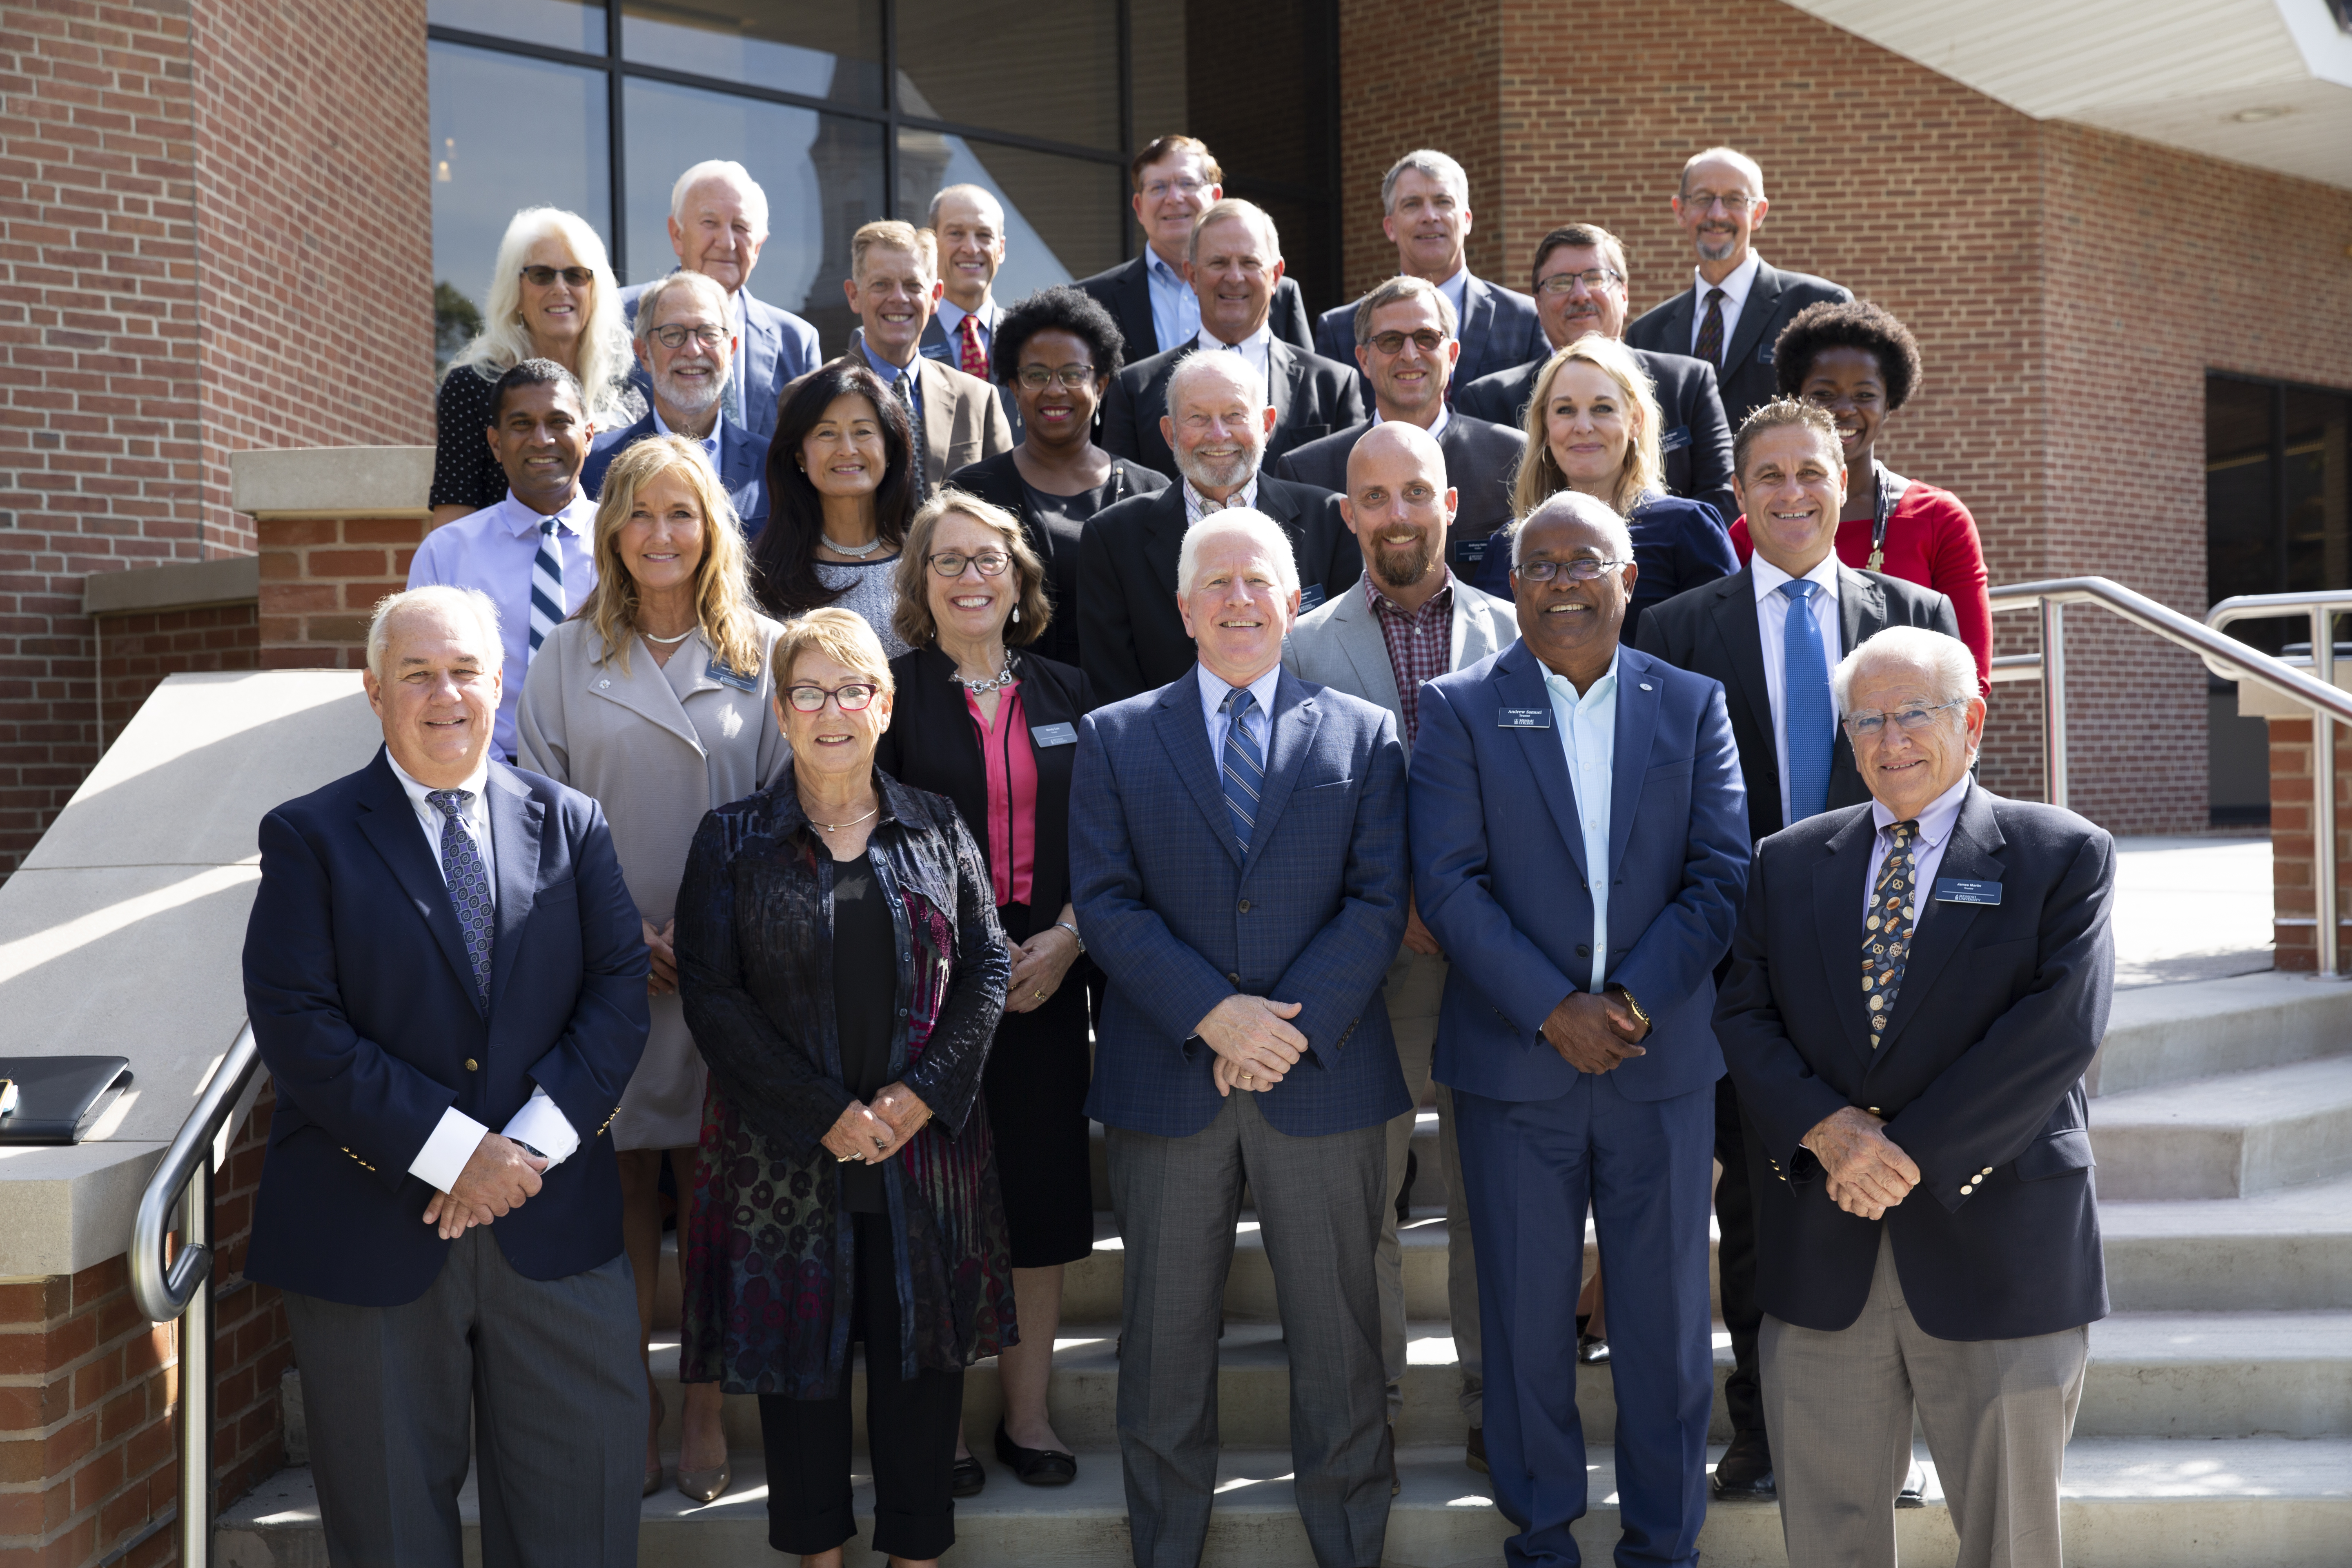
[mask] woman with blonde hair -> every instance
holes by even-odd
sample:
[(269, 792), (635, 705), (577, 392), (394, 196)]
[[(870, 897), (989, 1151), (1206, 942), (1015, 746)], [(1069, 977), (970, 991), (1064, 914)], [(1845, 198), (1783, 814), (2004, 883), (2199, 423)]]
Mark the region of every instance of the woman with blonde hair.
[(499, 376), (523, 360), (541, 357), (562, 365), (583, 384), (591, 421), (598, 428), (619, 429), (645, 416), (644, 395), (629, 384), (635, 359), (614, 273), (602, 239), (585, 221), (567, 211), (541, 205), (518, 211), (506, 230), (494, 262), (482, 329), (452, 361), (436, 393), (437, 451), (429, 502), (434, 527), (496, 503), (507, 493), (507, 479), (484, 438), (491, 415), (492, 391)]
[[(658, 1190), (665, 1155), (673, 1166), (681, 1236), (687, 1232), (708, 1076), (679, 1003), (674, 930), (678, 888), (695, 832), (708, 811), (752, 794), (782, 772), (789, 753), (774, 716), (771, 648), (783, 628), (752, 608), (745, 548), (725, 490), (697, 442), (663, 435), (632, 445), (606, 471), (592, 539), (598, 583), (576, 613), (554, 630), (530, 662), (518, 713), (520, 765), (593, 795), (603, 806), (650, 954), (651, 1028), (645, 1052), (609, 1126), (620, 1163), (625, 1244), (636, 1279), (643, 1357), (650, 1332), (662, 1229)], [(677, 1487), (698, 1500), (711, 1501), (730, 1482), (717, 1385), (703, 1383), (686, 1389)], [(660, 1485), (663, 1401), (654, 1391), (644, 1477), (648, 1494)]]
[[(1538, 373), (1525, 414), (1525, 451), (1515, 480), (1512, 510), (1522, 519), (1549, 496), (1568, 489), (1592, 495), (1626, 518), (1633, 537), (1637, 572), (1621, 637), (1630, 645), (1645, 606), (1738, 570), (1724, 521), (1708, 503), (1671, 496), (1663, 489), (1662, 416), (1651, 380), (1629, 351), (1614, 339), (1590, 332), (1558, 351)], [(1476, 573), (1475, 585), (1508, 598), (1508, 528), (1496, 532)]]

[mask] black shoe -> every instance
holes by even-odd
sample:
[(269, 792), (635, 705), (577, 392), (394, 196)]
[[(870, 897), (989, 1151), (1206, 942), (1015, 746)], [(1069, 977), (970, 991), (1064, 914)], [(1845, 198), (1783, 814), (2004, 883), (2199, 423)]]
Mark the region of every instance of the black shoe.
[(1024, 1448), (1011, 1441), (1004, 1422), (1001, 1419), (993, 1437), (996, 1455), (1024, 1484), (1042, 1487), (1066, 1486), (1075, 1479), (1077, 1466), (1074, 1456), (1055, 1450)]
[(1777, 1490), (1767, 1436), (1762, 1431), (1737, 1433), (1721, 1460), (1717, 1464), (1712, 1481), (1713, 1497), (1719, 1501), (1776, 1501)]
[(1396, 1442), (1394, 1427), (1392, 1424), (1387, 1428), (1391, 1447), (1391, 1461), (1390, 1465), (1391, 1487), (1391, 1493), (1392, 1499), (1401, 1494), (1401, 1477), (1398, 1467)]
[(1465, 1453), (1465, 1465), (1476, 1473), (1489, 1474), (1490, 1470), (1481, 1425), (1468, 1427)]
[(951, 1496), (958, 1499), (976, 1496), (983, 1490), (986, 1483), (985, 1470), (977, 1457), (968, 1455), (955, 1460), (951, 1468)]
[(1396, 1200), (1395, 1210), (1399, 1226), (1408, 1223), (1412, 1192), (1417, 1174), (1417, 1154), (1409, 1148), (1407, 1163), (1403, 1179)]
[(1577, 1358), (1580, 1363), (1589, 1365), (1608, 1363), (1611, 1358), (1610, 1345), (1605, 1337), (1586, 1333), (1580, 1333)]
[(1915, 1460), (1908, 1469), (1906, 1480), (1895, 1500), (1896, 1509), (1923, 1509), (1927, 1506), (1924, 1495), (1924, 1473)]

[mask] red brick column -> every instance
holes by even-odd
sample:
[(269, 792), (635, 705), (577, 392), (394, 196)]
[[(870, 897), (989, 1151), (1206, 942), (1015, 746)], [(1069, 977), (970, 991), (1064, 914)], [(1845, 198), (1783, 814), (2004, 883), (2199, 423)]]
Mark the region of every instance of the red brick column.
[[(2280, 970), (2315, 972), (2319, 952), (2315, 921), (2316, 863), (2313, 816), (2314, 789), (2312, 721), (2307, 718), (2268, 719), (2272, 809), (2271, 830), (2274, 897), (2274, 966)], [(2352, 779), (2352, 736), (2344, 725), (2330, 725), (2336, 735), (2335, 777), (2339, 930), (2352, 905), (2345, 897), (2342, 871), (2352, 850), (2352, 794), (2347, 794), (2347, 779)]]

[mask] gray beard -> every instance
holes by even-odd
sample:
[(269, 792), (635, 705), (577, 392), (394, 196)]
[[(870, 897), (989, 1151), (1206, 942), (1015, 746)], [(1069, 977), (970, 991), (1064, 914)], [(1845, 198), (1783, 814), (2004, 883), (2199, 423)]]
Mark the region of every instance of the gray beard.
[(666, 373), (654, 378), (656, 392), (664, 402), (684, 413), (698, 416), (718, 405), (722, 398), (726, 378), (724, 374), (716, 374), (702, 382), (683, 382)]
[(1260, 454), (1258, 450), (1247, 450), (1221, 464), (1204, 462), (1180, 449), (1174, 456), (1181, 474), (1198, 490), (1235, 489), (1244, 487), (1256, 471)]
[(1712, 247), (1702, 237), (1696, 243), (1697, 253), (1703, 260), (1720, 261), (1730, 258), (1738, 248), (1739, 241), (1736, 235)]

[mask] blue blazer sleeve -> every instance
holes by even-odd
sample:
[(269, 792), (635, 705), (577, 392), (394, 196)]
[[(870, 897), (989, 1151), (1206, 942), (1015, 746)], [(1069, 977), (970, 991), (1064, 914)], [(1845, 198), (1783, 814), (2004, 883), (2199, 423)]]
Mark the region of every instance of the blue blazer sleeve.
[(1306, 1036), (1315, 1057), (1326, 1068), (1335, 1064), (1340, 1048), (1396, 955), (1407, 924), (1410, 885), (1405, 831), (1406, 782), (1402, 751), (1392, 715), (1382, 710), (1370, 757), (1366, 783), (1358, 798), (1354, 831), (1350, 834), (1341, 907), (1294, 959), (1269, 994), (1274, 1001), (1301, 1003), (1301, 1012), (1290, 1022)]
[(1745, 786), (1721, 685), (1710, 680), (1697, 731), (1691, 776), (1690, 824), (1680, 889), (1674, 900), (1659, 912), (1623, 958), (1610, 968), (1610, 979), (1643, 1002), (1679, 997), (1698, 990), (1727, 951), (1747, 888), (1751, 856)]
[[(1801, 1141), (1814, 1126), (1850, 1103), (1844, 1093), (1820, 1077), (1790, 1038), (1775, 996), (1769, 889), (1767, 884), (1778, 858), (1769, 853), (1757, 856), (1735, 939), (1731, 960), (1714, 1013), (1716, 1033), (1742, 1107), (1761, 1131), (1768, 1150), (1790, 1182), (1802, 1186), (1821, 1175), (1821, 1167), (1809, 1156), (1799, 1158)], [(1818, 953), (1808, 946), (1798, 962), (1809, 967)]]
[(563, 829), (571, 839), (581, 927), (583, 974), (571, 1016), (555, 1044), (529, 1068), (529, 1077), (550, 1096), (584, 1142), (609, 1122), (643, 1054), (650, 1022), (646, 986), (650, 961), (635, 900), (628, 892), (602, 808), (584, 797), (572, 795), (563, 807)]

